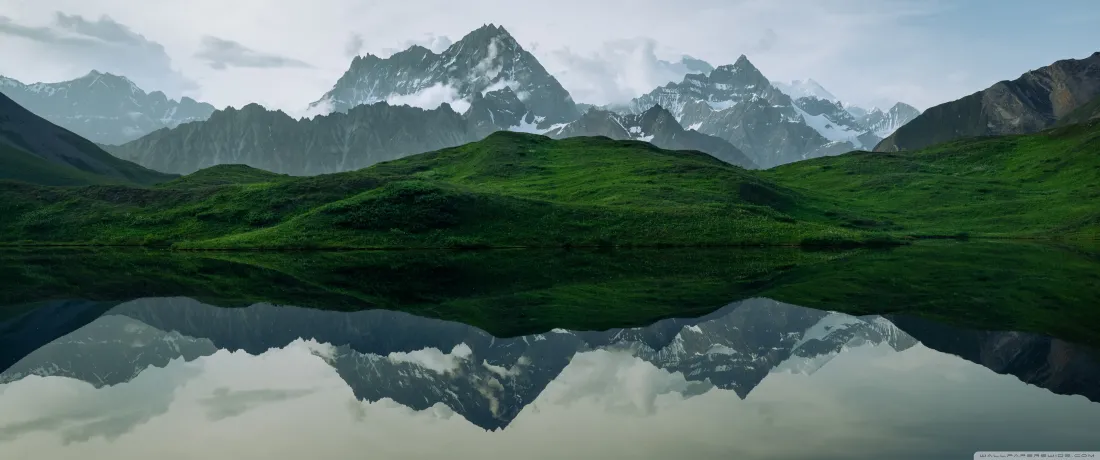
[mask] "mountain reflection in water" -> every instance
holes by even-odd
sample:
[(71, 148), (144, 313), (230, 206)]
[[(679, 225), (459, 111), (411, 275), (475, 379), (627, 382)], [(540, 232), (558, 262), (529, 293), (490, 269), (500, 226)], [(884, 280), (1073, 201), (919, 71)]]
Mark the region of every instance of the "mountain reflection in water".
[[(645, 327), (591, 331), (560, 330), (502, 339), (469, 325), (386, 310), (342, 312), (263, 304), (225, 309), (186, 298), (145, 298), (114, 305), (88, 307), (102, 314), (76, 330), (15, 356), (0, 374), (0, 449), (6, 458), (321, 458), (446, 456), (455, 458), (968, 458), (976, 450), (1100, 450), (1093, 428), (1099, 425), (1100, 368), (1095, 349), (1031, 333), (967, 330), (905, 316), (855, 316), (795, 306), (760, 297), (736, 302), (699, 318), (662, 320)], [(37, 331), (50, 329), (45, 319), (24, 318)]]

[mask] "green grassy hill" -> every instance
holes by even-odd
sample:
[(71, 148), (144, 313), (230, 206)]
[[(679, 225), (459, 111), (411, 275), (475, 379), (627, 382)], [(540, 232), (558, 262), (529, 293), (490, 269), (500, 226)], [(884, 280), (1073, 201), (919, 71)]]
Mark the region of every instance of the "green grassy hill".
[(703, 245), (792, 244), (831, 240), (858, 241), (878, 237), (871, 233), (818, 223), (824, 216), (817, 200), (700, 153), (661, 150), (646, 143), (595, 138), (556, 139), (503, 131), (476, 143), (384, 163), (360, 171), (309, 177), (278, 176), (239, 166), (211, 168), (153, 188), (98, 186), (76, 191), (12, 184), (0, 185), (0, 208), (15, 218), (0, 224), (0, 239), (5, 241), (86, 242), (101, 244), (170, 244), (190, 248), (441, 247), (611, 245)]
[(217, 166), (151, 188), (98, 184), (74, 190), (0, 181), (0, 213), (11, 218), (0, 221), (0, 241), (37, 244), (64, 243), (141, 245), (173, 245), (178, 248), (354, 248), (629, 246), (819, 245), (885, 244), (909, 237), (974, 237), (1097, 238), (1100, 228), (1100, 121), (1029, 135), (957, 141), (914, 152), (888, 153), (859, 152), (791, 164), (766, 171), (748, 171), (697, 152), (661, 150), (647, 143), (590, 137), (556, 140), (528, 134), (500, 132), (478, 142), (379, 164), (359, 171), (308, 177), (283, 176), (237, 165)]
[[(912, 152), (884, 153), (857, 152), (785, 165), (763, 172), (762, 176), (798, 192), (830, 197), (841, 210), (833, 219), (842, 225), (899, 232), (912, 235), (948, 235), (968, 233), (972, 236), (1026, 237), (1042, 238), (1057, 237), (1100, 238), (1100, 119), (1089, 123), (1057, 128), (1032, 135), (975, 138), (951, 142)], [(845, 213), (863, 217), (844, 217)]]
[(121, 183), (124, 181), (80, 170), (67, 165), (46, 160), (9, 146), (0, 144), (0, 180), (13, 180), (53, 186), (69, 186), (114, 183)]

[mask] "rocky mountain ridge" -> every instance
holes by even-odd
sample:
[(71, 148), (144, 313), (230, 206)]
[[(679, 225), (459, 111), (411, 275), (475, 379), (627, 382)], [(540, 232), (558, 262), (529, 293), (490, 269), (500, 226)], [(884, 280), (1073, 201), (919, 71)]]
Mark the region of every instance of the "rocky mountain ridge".
[(174, 127), (187, 122), (207, 119), (215, 110), (214, 106), (185, 97), (177, 101), (166, 97), (164, 93), (157, 91), (147, 93), (126, 77), (97, 71), (92, 71), (83, 77), (63, 82), (25, 84), (16, 80), (0, 76), (0, 91), (25, 108), (57, 125), (99, 144), (117, 145), (136, 139), (164, 127)]

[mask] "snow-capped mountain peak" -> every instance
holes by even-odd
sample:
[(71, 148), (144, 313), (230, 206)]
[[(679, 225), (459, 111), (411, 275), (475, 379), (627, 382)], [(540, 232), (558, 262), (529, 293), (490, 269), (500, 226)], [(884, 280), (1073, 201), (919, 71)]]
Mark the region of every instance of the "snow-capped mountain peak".
[(331, 90), (310, 106), (314, 108), (328, 106), (334, 111), (344, 112), (354, 106), (386, 101), (396, 105), (408, 105), (431, 109), (445, 102), (457, 107), (472, 103), (475, 93), (483, 95), (508, 87), (523, 102), (534, 116), (542, 116), (544, 125), (571, 121), (579, 115), (574, 101), (556, 79), (502, 27), (490, 23), (471, 32), (437, 55), (424, 47), (412, 47), (384, 59), (370, 55), (353, 59), (351, 66)]
[(838, 98), (813, 79), (807, 79), (805, 80), (794, 80), (787, 82), (773, 81), (771, 84), (784, 93), (795, 99), (806, 97), (813, 97), (834, 102), (841, 102)]
[(61, 82), (24, 84), (13, 79), (0, 77), (0, 89), (15, 102), (36, 114), (87, 139), (103, 144), (122, 144), (162, 128), (173, 127), (186, 122), (204, 120), (215, 110), (213, 106), (185, 97), (178, 101), (169, 99), (161, 92), (146, 93), (127, 77), (106, 72), (93, 70), (79, 78)]

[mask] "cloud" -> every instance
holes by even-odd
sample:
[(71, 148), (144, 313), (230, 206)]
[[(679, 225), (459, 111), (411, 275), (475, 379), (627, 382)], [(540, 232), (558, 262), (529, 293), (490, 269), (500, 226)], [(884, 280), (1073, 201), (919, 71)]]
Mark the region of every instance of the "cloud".
[(237, 42), (212, 36), (203, 36), (200, 49), (195, 55), (195, 57), (206, 62), (211, 68), (221, 70), (231, 67), (260, 68), (310, 68), (314, 67), (303, 61), (283, 56), (256, 51)]
[(670, 82), (679, 81), (688, 73), (708, 73), (714, 68), (709, 62), (684, 55), (674, 61), (660, 59), (656, 53), (658, 45), (655, 40), (646, 38), (609, 41), (595, 52), (587, 54), (576, 53), (568, 48), (556, 49), (544, 57), (545, 64), (577, 101), (599, 105), (623, 103)]
[(776, 32), (771, 28), (769, 28), (764, 31), (763, 35), (752, 48), (751, 51), (755, 53), (762, 52), (766, 52), (774, 48), (779, 38)]
[(456, 113), (464, 113), (470, 108), (470, 102), (459, 97), (458, 91), (454, 87), (439, 83), (415, 93), (407, 95), (393, 95), (387, 98), (386, 102), (391, 105), (405, 105), (430, 110), (438, 107), (445, 103), (449, 104)]
[(32, 26), (19, 23), (8, 17), (0, 16), (0, 34), (30, 42), (34, 47), (30, 54), (37, 60), (52, 61), (67, 68), (67, 74), (82, 75), (93, 69), (126, 76), (147, 90), (160, 90), (173, 97), (197, 88), (197, 84), (174, 69), (172, 60), (160, 43), (150, 40), (126, 26), (105, 15), (96, 20), (89, 20), (81, 16), (55, 12), (52, 16), (52, 24), (44, 26)]
[(225, 387), (216, 388), (210, 397), (200, 400), (199, 403), (207, 407), (207, 418), (212, 421), (220, 420), (241, 415), (263, 405), (296, 399), (315, 393), (315, 389), (293, 389), (289, 390), (275, 389), (261, 389), (232, 391)]
[(433, 33), (423, 34), (419, 39), (412, 39), (403, 41), (399, 48), (383, 48), (382, 54), (387, 55), (391, 55), (397, 52), (405, 50), (413, 46), (421, 46), (430, 50), (434, 53), (438, 54), (443, 52), (453, 44), (453, 41), (448, 37), (444, 35), (437, 35)]
[(345, 46), (345, 54), (349, 57), (353, 57), (359, 55), (360, 51), (362, 50), (365, 43), (362, 35), (357, 33), (350, 35), (348, 42)]
[[(554, 62), (553, 51), (566, 49), (583, 59), (605, 54), (606, 42), (640, 36), (658, 43), (657, 58), (675, 64), (683, 52), (716, 65), (730, 64), (744, 53), (771, 80), (815, 79), (843, 100), (865, 105), (880, 94), (922, 107), (954, 99), (1063, 58), (1089, 56), (1100, 41), (1100, 28), (1070, 27), (1072, 21), (1083, 24), (1098, 15), (1092, 2), (1077, 0), (1052, 9), (1039, 2), (1013, 0), (1012, 8), (994, 8), (992, 0), (961, 2), (946, 0), (831, 0), (823, 3), (800, 0), (694, 0), (687, 9), (682, 3), (654, 0), (566, 0), (526, 4), (520, 10), (507, 0), (367, 2), (356, 0), (281, 1), (272, 9), (270, 0), (192, 0), (185, 2), (114, 0), (66, 0), (32, 1), (0, 0), (0, 13), (10, 18), (0, 23), (0, 74), (24, 81), (55, 81), (79, 77), (92, 68), (126, 75), (146, 89), (178, 89), (166, 57), (157, 57), (133, 47), (103, 46), (103, 40), (60, 29), (52, 21), (55, 9), (93, 21), (102, 14), (165, 47), (175, 68), (202, 85), (193, 95), (219, 106), (257, 102), (284, 110), (301, 107), (320, 98), (349, 67), (348, 38), (359, 33), (364, 41), (358, 53), (383, 56), (417, 43), (439, 53), (455, 40), (487, 22), (502, 25), (532, 52), (582, 103), (608, 101), (653, 88), (635, 88), (625, 70), (609, 73), (624, 82), (610, 86), (588, 82), (590, 69), (569, 67)], [(306, 60), (316, 68), (243, 68), (216, 70), (194, 56), (205, 35), (234, 40), (272, 53)], [(972, 19), (995, 11), (997, 27), (974, 26)], [(945, 81), (943, 73), (963, 69), (970, 74), (958, 82)], [(95, 42), (99, 51), (86, 53), (86, 42)]]

